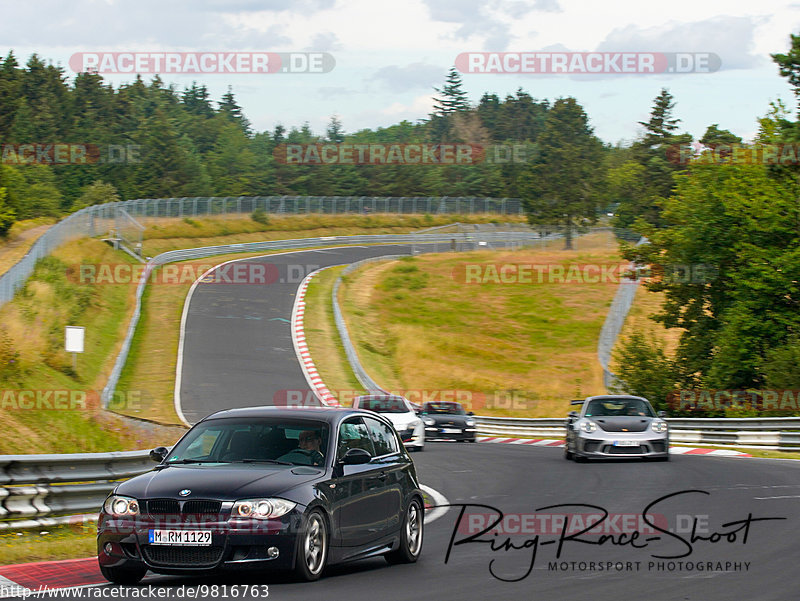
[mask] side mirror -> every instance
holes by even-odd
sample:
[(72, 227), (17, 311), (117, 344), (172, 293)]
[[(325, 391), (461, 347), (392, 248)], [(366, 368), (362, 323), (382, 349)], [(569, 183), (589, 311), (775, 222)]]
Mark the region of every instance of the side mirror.
[(663, 419), (667, 417), (667, 415), (666, 411), (658, 411), (657, 414), (658, 417)]
[(579, 416), (578, 412), (573, 410), (568, 413), (568, 417), (571, 418), (578, 418)]
[(160, 463), (165, 459), (169, 452), (169, 451), (166, 447), (160, 446), (162, 447), (157, 447), (151, 450), (149, 454), (150, 458), (155, 462)]
[(372, 458), (368, 451), (360, 448), (352, 448), (347, 451), (339, 462), (345, 465), (357, 465), (369, 463)]
[(473, 411), (470, 411), (466, 414), (469, 416), (473, 416), (475, 415)]

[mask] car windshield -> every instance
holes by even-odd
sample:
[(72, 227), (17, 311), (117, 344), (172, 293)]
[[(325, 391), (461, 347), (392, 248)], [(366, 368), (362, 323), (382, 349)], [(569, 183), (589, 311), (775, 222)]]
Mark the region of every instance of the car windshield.
[(404, 399), (400, 397), (382, 397), (374, 398), (364, 397), (359, 400), (358, 407), (380, 413), (405, 413), (410, 411)]
[(440, 403), (427, 403), (425, 406), (425, 412), (432, 414), (443, 414), (466, 415), (466, 412), (459, 403), (451, 402), (444, 402)]
[(648, 402), (637, 399), (610, 399), (597, 399), (590, 402), (586, 408), (585, 417), (614, 417), (618, 416), (651, 417), (655, 416), (652, 408)]
[(213, 463), (284, 463), (292, 465), (323, 465), (329, 438), (329, 428), (325, 422), (310, 420), (295, 420), (282, 418), (213, 419), (199, 424), (178, 442), (166, 460), (167, 464), (208, 462)]

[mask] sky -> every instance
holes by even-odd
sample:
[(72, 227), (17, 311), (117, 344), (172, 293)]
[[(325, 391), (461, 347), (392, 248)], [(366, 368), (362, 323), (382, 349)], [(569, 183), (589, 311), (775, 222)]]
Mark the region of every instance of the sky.
[[(766, 114), (772, 101), (781, 100), (793, 111), (798, 104), (785, 78), (781, 77), (769, 54), (789, 51), (791, 33), (800, 34), (800, 2), (723, 0), (674, 0), (668, 2), (565, 0), (402, 0), (70, 0), (38, 0), (26, 3), (0, 0), (0, 53), (12, 50), (22, 63), (33, 53), (64, 67), (71, 77), (70, 58), (77, 53), (254, 52), (325, 52), (336, 62), (328, 73), (170, 73), (161, 77), (181, 90), (195, 81), (206, 85), (216, 101), (231, 87), (255, 130), (273, 129), (279, 122), (288, 128), (308, 122), (314, 132), (322, 135), (332, 115), (337, 115), (347, 132), (425, 119), (432, 110), (434, 87), (442, 87), (448, 71), (461, 53), (544, 52), (616, 52), (713, 53), (719, 57), (721, 68), (711, 73), (590, 74), (586, 73), (463, 73), (462, 78), (471, 103), (476, 104), (485, 91), (504, 97), (521, 88), (539, 100), (573, 96), (585, 108), (596, 134), (607, 143), (628, 143), (641, 134), (639, 122), (647, 120), (655, 98), (664, 86), (674, 95), (681, 130), (699, 138), (712, 122), (750, 141), (757, 132), (757, 118)], [(135, 77), (129, 74), (103, 75), (116, 86)]]

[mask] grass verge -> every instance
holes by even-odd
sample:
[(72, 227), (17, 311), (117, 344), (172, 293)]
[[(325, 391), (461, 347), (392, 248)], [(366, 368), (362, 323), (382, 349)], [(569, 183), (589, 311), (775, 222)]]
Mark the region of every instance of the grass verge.
[(4, 273), (25, 256), (31, 247), (42, 234), (54, 223), (56, 219), (43, 217), (34, 219), (19, 221), (13, 225), (5, 238), (0, 238), (0, 274)]
[(353, 397), (365, 393), (352, 371), (344, 350), (334, 319), (331, 298), (333, 286), (345, 266), (324, 269), (312, 279), (306, 293), (306, 309), (304, 317), (304, 329), (308, 346), (318, 371), (325, 384), (342, 405), (351, 406)]
[[(455, 275), (467, 265), (512, 264), (559, 265), (568, 270), (570, 265), (616, 265), (621, 261), (610, 234), (598, 233), (583, 238), (578, 250), (566, 251), (554, 246), (510, 251), (486, 251), (452, 254), (424, 255), (395, 262), (367, 266), (348, 276), (339, 296), (350, 332), (366, 370), (384, 387), (407, 394), (414, 402), (449, 398), (463, 401), (478, 414), (542, 418), (565, 415), (569, 408), (567, 400), (604, 392), (602, 373), (596, 357), (597, 339), (617, 284), (557, 281), (532, 284), (489, 281), (473, 284), (460, 283)], [(326, 367), (315, 357), (318, 369)]]
[(294, 216), (278, 216), (270, 215), (266, 223), (257, 222), (246, 216), (237, 215), (208, 218), (172, 218), (150, 219), (144, 221), (143, 252), (150, 257), (169, 250), (204, 246), (324, 236), (342, 236), (364, 234), (400, 234), (456, 222), (467, 223), (496, 223), (499, 219), (503, 222), (524, 223), (524, 218), (518, 216), (482, 215), (355, 215), (351, 214), (337, 215), (310, 214)]
[[(99, 392), (106, 381), (125, 329), (126, 319), (134, 307), (131, 288), (78, 283), (74, 275), (76, 266), (82, 262), (101, 263), (124, 263), (129, 259), (100, 241), (85, 239), (69, 243), (38, 263), (33, 274), (12, 301), (0, 308), (0, 407), (4, 437), (0, 437), (0, 454), (95, 452), (143, 448), (159, 440), (156, 431), (144, 432), (99, 408)], [(85, 352), (78, 356), (75, 369), (70, 356), (64, 350), (64, 328), (68, 324), (86, 328)]]
[(90, 557), (96, 555), (96, 522), (88, 522), (84, 524), (65, 525), (3, 532), (0, 536), (0, 547), (3, 565), (8, 565), (40, 561), (54, 561)]

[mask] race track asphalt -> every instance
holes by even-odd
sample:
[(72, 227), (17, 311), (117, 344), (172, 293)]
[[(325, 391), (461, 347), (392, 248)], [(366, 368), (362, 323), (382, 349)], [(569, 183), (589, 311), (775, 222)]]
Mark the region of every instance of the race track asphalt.
[[(414, 457), (422, 482), (443, 494), (451, 504), (481, 504), (467, 512), (495, 515), (495, 508), (507, 515), (503, 534), (480, 536), (485, 542), (462, 542), (484, 517), (463, 518), (461, 530), (456, 528), (460, 505), (426, 526), (423, 556), (415, 565), (390, 566), (380, 558), (330, 568), (318, 583), (295, 583), (271, 574), (197, 578), (148, 575), (141, 585), (168, 586), (172, 598), (179, 598), (180, 586), (267, 584), (272, 600), (315, 599), (328, 601), (533, 599), (568, 601), (699, 600), (790, 600), (800, 588), (797, 525), (800, 502), (800, 462), (674, 455), (670, 462), (619, 461), (578, 464), (564, 460), (562, 449), (519, 445), (432, 443)], [(373, 255), (408, 253), (408, 247), (385, 246), (315, 250), (256, 259), (276, 266), (279, 279), (269, 286), (220, 284), (198, 286), (192, 298), (187, 319), (181, 396), (184, 413), (191, 422), (216, 409), (270, 403), (283, 390), (308, 388), (293, 351), (288, 322), (300, 276), (319, 267), (356, 261)], [(557, 559), (563, 524), (573, 527), (604, 510), (609, 513), (603, 531), (613, 539), (587, 533), (572, 541), (567, 531)], [(649, 511), (661, 532), (640, 521), (647, 505), (669, 494)], [(239, 588), (237, 598), (260, 599)], [(551, 514), (568, 515), (560, 523), (546, 517)], [(697, 525), (694, 540), (691, 532), (694, 519)]]

